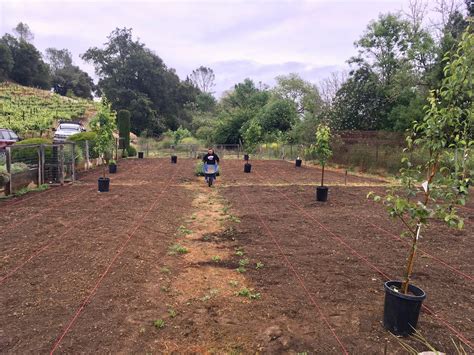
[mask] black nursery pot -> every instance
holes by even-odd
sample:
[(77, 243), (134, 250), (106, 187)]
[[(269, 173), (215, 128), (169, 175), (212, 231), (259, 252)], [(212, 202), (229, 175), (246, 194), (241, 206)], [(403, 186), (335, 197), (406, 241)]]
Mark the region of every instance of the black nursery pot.
[(316, 197), (317, 201), (324, 202), (328, 201), (327, 200), (328, 194), (328, 187), (324, 186), (318, 186), (316, 189)]
[(397, 289), (401, 289), (402, 282), (398, 281), (388, 281), (384, 284), (385, 294), (384, 312), (383, 319), (384, 327), (395, 335), (406, 336), (411, 334), (415, 331), (421, 308), (423, 300), (426, 298), (425, 292), (421, 289), (413, 285), (409, 284), (408, 288), (409, 294), (404, 294), (393, 290), (392, 288), (394, 285)]
[(247, 161), (249, 160), (249, 155), (248, 154), (244, 154), (244, 160)]
[(176, 164), (177, 164), (177, 159), (178, 157), (174, 155), (172, 156), (171, 157), (171, 163)]
[(139, 159), (143, 159), (144, 157), (144, 152), (138, 152), (138, 157)]
[(244, 173), (250, 173), (251, 171), (251, 166), (253, 166), (249, 163), (245, 163), (247, 164), (244, 164)]
[(115, 164), (110, 164), (109, 167), (109, 173), (112, 174), (118, 173), (117, 172), (117, 165)]
[(98, 191), (101, 192), (109, 192), (110, 179), (108, 178), (100, 177), (98, 180)]
[(301, 167), (302, 161), (301, 159), (296, 159), (295, 162), (295, 166), (297, 167)]

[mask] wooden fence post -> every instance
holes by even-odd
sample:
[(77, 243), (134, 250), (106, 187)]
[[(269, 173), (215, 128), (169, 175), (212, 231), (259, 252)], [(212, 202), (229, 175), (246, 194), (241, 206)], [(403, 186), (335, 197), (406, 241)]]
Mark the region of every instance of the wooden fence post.
[(64, 146), (62, 143), (59, 147), (59, 174), (60, 184), (63, 185), (64, 185)]
[(89, 147), (89, 142), (87, 139), (85, 142), (85, 152), (86, 158), (85, 156), (86, 165), (85, 170), (87, 171), (89, 168), (90, 164)]
[(73, 141), (72, 146), (72, 157), (71, 172), (72, 176), (71, 177), (73, 184), (75, 181), (75, 163), (76, 159), (75, 154), (75, 144)]
[(6, 167), (9, 179), (5, 187), (5, 193), (7, 196), (11, 194), (12, 192), (12, 183), (11, 164), (11, 149), (10, 147), (6, 147)]
[(42, 160), (43, 154), (43, 144), (40, 144), (38, 147), (38, 184), (39, 186), (43, 184), (44, 183), (43, 164), (43, 158)]

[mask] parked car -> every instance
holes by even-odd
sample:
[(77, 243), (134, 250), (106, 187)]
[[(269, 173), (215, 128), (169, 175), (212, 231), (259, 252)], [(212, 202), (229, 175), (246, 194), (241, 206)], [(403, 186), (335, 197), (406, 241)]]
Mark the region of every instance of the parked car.
[(80, 133), (85, 131), (85, 129), (80, 123), (70, 122), (62, 122), (64, 123), (60, 123), (56, 130), (53, 138), (53, 142), (56, 143), (64, 143), (67, 139), (69, 137), (75, 134)]
[(18, 135), (16, 133), (9, 129), (4, 129), (0, 128), (0, 149), (3, 149), (10, 145), (11, 145), (19, 141), (20, 139)]

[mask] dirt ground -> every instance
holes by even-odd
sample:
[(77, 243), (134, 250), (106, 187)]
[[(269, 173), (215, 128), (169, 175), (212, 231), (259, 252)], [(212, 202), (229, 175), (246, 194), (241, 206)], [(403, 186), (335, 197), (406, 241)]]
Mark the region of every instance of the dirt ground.
[[(111, 176), (111, 192), (100, 194), (96, 191), (98, 171), (85, 173), (78, 183), (0, 203), (0, 353), (7, 353), (299, 353), (329, 354), (346, 352), (357, 354), (404, 353), (399, 342), (382, 328), (383, 281), (401, 277), (407, 250), (406, 241), (398, 237), (402, 226), (389, 220), (380, 206), (365, 199), (368, 191), (382, 191), (387, 182), (381, 179), (350, 175), (331, 169), (326, 173), (326, 184), (330, 187), (328, 203), (315, 202), (315, 188), (321, 175), (318, 168), (306, 166), (297, 170), (292, 163), (280, 161), (254, 161), (251, 174), (243, 174), (243, 161), (231, 160), (222, 162), (222, 174), (211, 189), (193, 174), (195, 161), (183, 159), (172, 165), (168, 159), (132, 159), (120, 161), (118, 174)], [(437, 223), (424, 233), (412, 281), (428, 294), (418, 328), (431, 344), (448, 353), (454, 353), (454, 343), (461, 344), (468, 353), (474, 351), (474, 267), (472, 263), (474, 207), (472, 202), (460, 212), (466, 219), (465, 231), (452, 231)]]

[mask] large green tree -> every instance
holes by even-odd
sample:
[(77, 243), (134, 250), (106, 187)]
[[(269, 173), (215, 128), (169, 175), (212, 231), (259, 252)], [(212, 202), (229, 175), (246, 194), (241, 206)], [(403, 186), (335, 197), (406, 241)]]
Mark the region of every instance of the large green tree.
[(276, 85), (274, 91), (276, 95), (282, 98), (293, 102), (298, 113), (302, 115), (309, 113), (316, 114), (320, 111), (322, 105), (322, 101), (317, 87), (309, 82), (304, 80), (296, 73), (292, 73), (288, 75), (276, 77)]
[(0, 40), (0, 81), (4, 81), (8, 79), (11, 73), (12, 68), (13, 70), (14, 62), (13, 57), (10, 49), (8, 45)]
[(94, 47), (87, 50), (82, 56), (84, 60), (94, 64), (96, 73), (99, 78), (98, 86), (100, 90), (108, 99), (115, 110), (126, 109), (131, 112), (131, 126), (133, 132), (139, 134), (145, 129), (156, 134), (161, 133), (166, 127), (175, 131), (181, 124), (188, 127), (191, 116), (185, 111), (185, 104), (194, 101), (198, 90), (189, 83), (181, 82), (173, 69), (167, 68), (161, 58), (146, 47), (143, 43), (133, 39), (132, 30), (125, 28), (117, 28), (108, 36), (108, 40), (103, 48)]
[(345, 82), (337, 93), (330, 115), (333, 128), (344, 130), (374, 130), (383, 128), (387, 113), (387, 107), (388, 103), (384, 91), (377, 74), (372, 71), (369, 66), (363, 66), (351, 73), (350, 78)]
[(66, 49), (46, 48), (46, 57), (51, 69), (52, 75), (51, 81), (53, 90), (57, 93), (63, 96), (69, 95), (73, 95), (78, 97), (92, 99), (92, 93), (95, 89), (95, 86), (91, 77), (77, 66), (73, 65), (72, 55), (70, 51)]
[(9, 79), (14, 81), (22, 85), (39, 87), (45, 89), (50, 89), (50, 74), (49, 67), (42, 59), (41, 53), (36, 48), (34, 45), (22, 39), (18, 39), (8, 34), (5, 34), (0, 41), (1, 44), (9, 48), (13, 65), (8, 75)]

